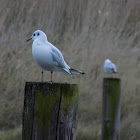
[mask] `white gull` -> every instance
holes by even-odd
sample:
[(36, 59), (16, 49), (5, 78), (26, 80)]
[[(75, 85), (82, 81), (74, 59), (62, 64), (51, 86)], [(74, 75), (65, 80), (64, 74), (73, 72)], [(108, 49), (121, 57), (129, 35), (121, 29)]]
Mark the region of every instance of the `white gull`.
[(106, 59), (104, 65), (104, 71), (108, 73), (117, 73), (116, 67), (114, 63), (110, 62), (112, 61), (108, 59)]
[(50, 71), (51, 73), (51, 83), (52, 81), (52, 75), (53, 71), (57, 72), (61, 72), (69, 74), (72, 78), (74, 78), (72, 74), (72, 73), (81, 74), (85, 74), (84, 72), (73, 69), (72, 68), (68, 66), (63, 57), (62, 53), (54, 46), (49, 42), (48, 42), (46, 34), (42, 31), (40, 30), (36, 30), (32, 35), (26, 42), (30, 40), (33, 40), (32, 47), (32, 51), (33, 57), (37, 65), (41, 68), (42, 72), (42, 82), (43, 80), (43, 71)]

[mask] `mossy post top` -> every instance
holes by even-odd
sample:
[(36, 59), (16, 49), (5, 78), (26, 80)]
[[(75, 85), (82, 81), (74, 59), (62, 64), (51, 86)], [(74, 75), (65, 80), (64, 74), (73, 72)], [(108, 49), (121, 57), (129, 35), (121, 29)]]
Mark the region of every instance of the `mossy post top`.
[(26, 82), (25, 85), (54, 85), (52, 86), (58, 85), (56, 86), (61, 85), (67, 85), (74, 86), (78, 86), (78, 84), (71, 84), (66, 82), (64, 83), (60, 83), (52, 82), (54, 83), (46, 82)]
[(113, 78), (109, 77), (107, 78), (103, 78), (103, 80), (106, 80), (113, 81), (111, 80), (116, 81), (121, 81), (121, 79), (117, 78)]

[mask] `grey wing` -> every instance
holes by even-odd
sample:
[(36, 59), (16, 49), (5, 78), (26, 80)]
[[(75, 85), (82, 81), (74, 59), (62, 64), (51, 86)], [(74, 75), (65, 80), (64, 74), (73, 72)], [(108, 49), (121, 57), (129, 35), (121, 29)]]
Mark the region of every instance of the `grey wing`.
[(113, 71), (116, 72), (117, 72), (117, 71), (116, 67), (114, 63), (112, 63), (113, 67)]
[(115, 64), (112, 63), (108, 63), (107, 67), (111, 70), (112, 70), (112, 72), (116, 73), (117, 72)]
[(116, 67), (114, 63), (112, 63), (112, 66), (115, 70)]
[(64, 60), (64, 59), (61, 53), (57, 48), (53, 47), (52, 48), (52, 58), (55, 64), (57, 64), (59, 67), (63, 68), (67, 68), (68, 66)]
[(115, 65), (112, 63), (107, 63), (106, 68), (113, 69), (115, 68)]

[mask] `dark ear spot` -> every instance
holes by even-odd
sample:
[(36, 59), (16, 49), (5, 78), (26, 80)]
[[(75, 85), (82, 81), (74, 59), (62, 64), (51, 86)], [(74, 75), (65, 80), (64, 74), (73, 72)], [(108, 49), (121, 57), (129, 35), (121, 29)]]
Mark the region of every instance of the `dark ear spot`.
[(37, 33), (37, 37), (38, 36), (41, 34)]

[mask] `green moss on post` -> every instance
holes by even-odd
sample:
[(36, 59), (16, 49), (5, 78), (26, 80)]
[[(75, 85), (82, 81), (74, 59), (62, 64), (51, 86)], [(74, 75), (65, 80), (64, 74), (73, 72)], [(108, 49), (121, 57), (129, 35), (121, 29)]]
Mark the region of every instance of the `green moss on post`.
[(103, 114), (102, 131), (102, 140), (119, 140), (120, 118), (120, 86), (120, 79), (114, 78), (104, 78), (103, 81)]
[[(78, 105), (78, 86), (76, 85), (53, 83), (54, 84), (49, 83), (35, 82), (36, 83), (31, 82), (27, 82), (25, 88), (25, 99), (24, 103), (23, 120), (23, 132), (22, 139), (25, 140), (61, 140), (59, 139), (64, 140), (65, 136), (73, 140), (75, 139), (76, 125), (77, 125), (76, 120)], [(67, 130), (72, 130), (70, 131)]]
[[(34, 114), (34, 121), (33, 126), (34, 132), (33, 130), (32, 136), (35, 140), (36, 136), (37, 135), (38, 135), (38, 139), (47, 139), (48, 136), (52, 138), (55, 137), (56, 132), (55, 128), (56, 128), (57, 124), (57, 119), (60, 103), (60, 94), (61, 84), (50, 84), (42, 83), (37, 86), (36, 85), (35, 97)], [(55, 130), (54, 132), (50, 132), (54, 130), (53, 129)], [(52, 119), (53, 117), (53, 121)]]
[(62, 87), (61, 94), (62, 94), (61, 98), (61, 102), (59, 118), (59, 122), (57, 134), (58, 137), (56, 138), (59, 140), (75, 140), (76, 134), (76, 130), (77, 124), (76, 122), (77, 118), (78, 102), (79, 95), (78, 90), (78, 86), (76, 85), (72, 85), (68, 84), (66, 85), (62, 85)]

